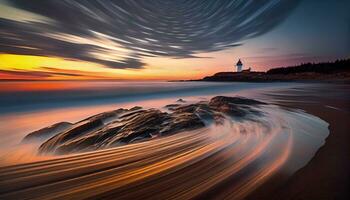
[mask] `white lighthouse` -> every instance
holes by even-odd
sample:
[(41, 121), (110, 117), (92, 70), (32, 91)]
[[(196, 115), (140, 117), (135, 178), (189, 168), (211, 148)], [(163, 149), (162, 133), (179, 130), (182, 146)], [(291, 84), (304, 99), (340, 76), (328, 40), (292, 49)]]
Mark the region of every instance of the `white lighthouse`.
[(243, 68), (243, 64), (240, 59), (239, 60), (236, 65), (236, 72), (241, 72)]

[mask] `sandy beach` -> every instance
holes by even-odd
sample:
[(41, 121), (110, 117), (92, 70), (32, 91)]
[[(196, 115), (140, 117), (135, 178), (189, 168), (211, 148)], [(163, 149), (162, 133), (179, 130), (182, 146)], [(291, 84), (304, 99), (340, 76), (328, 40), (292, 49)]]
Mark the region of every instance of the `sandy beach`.
[(350, 174), (349, 170), (350, 164), (350, 144), (349, 146), (350, 137), (349, 133), (350, 127), (350, 86), (341, 84), (323, 84), (316, 87), (294, 90), (296, 91), (282, 91), (277, 94), (272, 94), (280, 104), (287, 107), (300, 109), (317, 116), (329, 123), (330, 135), (327, 137), (325, 145), (320, 148), (312, 159), (306, 166), (299, 170), (283, 184), (276, 184), (277, 180), (283, 178), (283, 175), (277, 174), (270, 182), (253, 193), (248, 199), (349, 199)]

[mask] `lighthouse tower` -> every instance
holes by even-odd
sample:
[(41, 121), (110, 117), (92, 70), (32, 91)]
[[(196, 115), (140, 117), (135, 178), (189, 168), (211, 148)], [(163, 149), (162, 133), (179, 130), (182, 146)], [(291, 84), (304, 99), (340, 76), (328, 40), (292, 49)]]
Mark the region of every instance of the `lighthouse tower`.
[(239, 60), (236, 65), (236, 72), (241, 72), (243, 68), (243, 64), (240, 59)]

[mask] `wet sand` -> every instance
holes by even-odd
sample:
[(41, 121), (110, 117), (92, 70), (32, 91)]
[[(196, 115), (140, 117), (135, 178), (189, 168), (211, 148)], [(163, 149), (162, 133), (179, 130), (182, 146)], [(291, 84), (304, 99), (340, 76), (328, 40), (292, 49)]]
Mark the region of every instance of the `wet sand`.
[(288, 178), (285, 184), (280, 184), (280, 179), (286, 179), (283, 174), (277, 174), (268, 182), (248, 197), (247, 199), (296, 199), (300, 200), (323, 199), (350, 199), (350, 139), (350, 85), (334, 84), (323, 84), (318, 86), (302, 89), (283, 91), (271, 94), (278, 101), (280, 105), (304, 110), (311, 114), (319, 117), (329, 123), (330, 135), (327, 137), (325, 145), (320, 148), (310, 162), (304, 167), (296, 172), (292, 177)]

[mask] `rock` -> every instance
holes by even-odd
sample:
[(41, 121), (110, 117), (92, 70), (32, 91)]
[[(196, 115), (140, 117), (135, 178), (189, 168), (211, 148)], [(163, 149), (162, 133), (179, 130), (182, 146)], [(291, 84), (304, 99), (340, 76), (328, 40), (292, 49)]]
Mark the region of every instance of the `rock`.
[(120, 109), (95, 115), (78, 122), (75, 124), (70, 124), (69, 128), (55, 135), (43, 143), (39, 148), (40, 153), (48, 153), (63, 154), (107, 148), (147, 140), (156, 137), (164, 136), (197, 129), (202, 128), (213, 123), (218, 124), (222, 124), (227, 117), (241, 117), (242, 120), (244, 116), (260, 114), (253, 107), (265, 104), (255, 100), (238, 97), (227, 97), (219, 96), (211, 99), (209, 102), (203, 101), (193, 104), (171, 104), (166, 106), (171, 112), (164, 112), (157, 109), (143, 109), (140, 107), (136, 107), (129, 109)]
[(59, 133), (63, 132), (71, 127), (74, 124), (72, 124), (68, 122), (60, 122), (47, 127), (46, 127), (28, 134), (23, 138), (22, 143), (35, 142), (45, 141), (46, 140)]
[(166, 109), (167, 107), (167, 109), (172, 111), (173, 110), (182, 105), (179, 104), (169, 104), (165, 106)]
[(258, 107), (256, 106), (267, 104), (262, 102), (251, 99), (244, 98), (240, 97), (232, 97), (219, 96), (212, 98), (209, 103), (209, 105), (211, 109), (228, 115), (232, 117), (239, 117), (241, 118), (249, 114), (252, 114), (259, 115), (263, 113), (261, 113), (253, 108), (251, 107), (253, 106)]
[(221, 96), (217, 96), (213, 98), (212, 98), (209, 103), (209, 106), (217, 106), (231, 104), (235, 104), (252, 105), (257, 105), (266, 104), (266, 103), (255, 100), (242, 97), (231, 97)]
[(179, 114), (175, 114), (171, 115), (171, 119), (169, 119), (167, 124), (164, 128), (160, 130), (160, 135), (167, 135), (174, 134), (180, 132), (188, 131), (193, 130), (204, 127), (205, 125), (203, 121), (195, 114), (191, 113), (181, 113)]
[(128, 110), (132, 111), (139, 110), (143, 108), (139, 106), (135, 106), (132, 108)]
[(180, 99), (177, 100), (177, 102), (183, 103), (187, 102), (186, 101), (180, 98)]
[(174, 112), (179, 113), (192, 113), (196, 111), (196, 110), (199, 106), (199, 104), (188, 104), (190, 105), (186, 105), (180, 106), (174, 109)]
[[(63, 153), (70, 152), (69, 150), (68, 152), (68, 147), (72, 145), (70, 144), (77, 138), (82, 138), (86, 139), (86, 135), (90, 132), (92, 132), (98, 128), (98, 127), (102, 127), (103, 125), (102, 119), (94, 119), (90, 121), (84, 121), (76, 124), (71, 128), (68, 130), (54, 136), (42, 144), (38, 149), (42, 152), (52, 152)], [(62, 151), (62, 147), (67, 149), (67, 151)]]
[[(51, 138), (42, 144), (39, 148), (39, 150), (44, 148), (46, 152), (55, 151), (61, 151), (62, 147), (67, 148), (68, 144), (67, 143), (72, 141), (77, 138), (81, 138), (78, 136), (86, 136), (89, 132), (93, 132), (97, 129), (104, 126), (104, 125), (114, 121), (116, 119), (123, 114), (130, 113), (128, 109), (119, 109), (117, 110), (102, 113), (89, 117), (74, 124), (72, 124), (70, 128)], [(131, 109), (134, 110), (136, 109)]]

